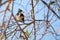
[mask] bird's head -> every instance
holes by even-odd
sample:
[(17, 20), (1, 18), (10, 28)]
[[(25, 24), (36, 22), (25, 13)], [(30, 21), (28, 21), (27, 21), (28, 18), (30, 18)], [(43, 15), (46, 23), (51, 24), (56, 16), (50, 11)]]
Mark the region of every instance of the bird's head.
[(21, 9), (19, 9), (17, 15), (20, 15), (24, 13)]
[(24, 21), (24, 15), (22, 10), (20, 9), (19, 9), (17, 14), (16, 15), (16, 19), (22, 21)]

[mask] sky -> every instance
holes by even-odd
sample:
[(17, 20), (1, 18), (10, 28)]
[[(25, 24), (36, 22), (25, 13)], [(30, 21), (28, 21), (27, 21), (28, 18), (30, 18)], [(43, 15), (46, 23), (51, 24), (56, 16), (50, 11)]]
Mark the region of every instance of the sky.
[[(16, 16), (16, 14), (18, 11), (18, 9), (22, 9), (24, 13), (23, 14), (25, 15), (25, 19), (27, 19), (31, 20), (31, 18), (29, 18), (29, 15), (32, 15), (28, 12), (31, 10), (30, 0), (22, 0), (18, 1), (20, 0), (16, 0), (14, 1), (14, 5), (13, 12), (14, 16)], [(44, 5), (40, 0), (35, 7), (34, 9), (35, 19), (38, 20), (43, 20), (44, 18), (44, 12), (46, 16), (48, 9), (45, 5), (45, 8)], [(51, 24), (57, 33), (58, 34), (60, 34), (60, 32), (58, 30), (60, 27), (60, 19), (57, 19), (58, 20), (53, 23), (51, 23), (52, 21), (53, 22), (56, 18), (56, 16), (54, 16), (52, 20), (51, 22), (50, 21)], [(55, 39), (51, 33), (49, 33), (45, 35), (42, 40), (55, 40)], [(42, 29), (41, 29), (37, 32), (36, 33), (40, 35), (37, 35), (36, 40), (40, 40), (39, 39), (44, 31), (44, 26), (41, 26), (38, 28), (43, 27)], [(31, 26), (25, 29), (28, 29), (29, 33), (32, 29), (33, 27), (34, 26), (30, 25)], [(6, 20), (8, 16), (9, 18), (10, 13), (9, 15), (9, 11), (7, 11), (6, 14), (7, 15), (6, 18)], [(35, 35), (30, 34), (32, 35), (30, 39), (29, 37), (29, 40), (33, 40), (34, 36)], [(50, 16), (50, 20), (51, 18), (53, 13), (51, 11), (49, 12)], [(1, 20), (0, 21), (0, 25), (2, 20), (1, 17), (2, 17), (3, 13), (1, 14), (0, 15), (1, 16), (0, 18)], [(0, 10), (4, 9), (5, 5), (3, 5), (0, 9), (2, 9)], [(15, 36), (13, 39), (14, 40), (18, 40)], [(46, 1), (48, 4), (49, 2), (49, 0), (43, 0)], [(18, 32), (15, 34), (19, 36), (19, 32)], [(56, 37), (60, 40), (59, 38), (60, 36), (58, 36)], [(56, 10), (56, 13), (58, 13), (58, 10)], [(49, 28), (49, 30), (52, 30), (52, 28)], [(10, 40), (10, 36), (9, 38), (6, 40)], [(36, 27), (38, 27), (37, 25)], [(53, 7), (53, 6), (52, 5), (52, 7)], [(39, 11), (38, 12), (38, 10), (39, 10)], [(41, 21), (41, 23), (42, 23), (42, 22)], [(43, 23), (44, 23), (44, 22), (43, 21)], [(23, 28), (23, 27), (22, 26), (22, 28)], [(34, 31), (34, 30), (33, 29), (33, 31)]]

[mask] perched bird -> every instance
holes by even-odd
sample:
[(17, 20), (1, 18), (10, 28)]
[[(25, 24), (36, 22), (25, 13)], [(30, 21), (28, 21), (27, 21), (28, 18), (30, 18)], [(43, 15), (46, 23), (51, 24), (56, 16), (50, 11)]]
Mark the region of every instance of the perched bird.
[(19, 9), (17, 14), (16, 15), (16, 19), (17, 21), (24, 22), (24, 18), (23, 11), (20, 9)]

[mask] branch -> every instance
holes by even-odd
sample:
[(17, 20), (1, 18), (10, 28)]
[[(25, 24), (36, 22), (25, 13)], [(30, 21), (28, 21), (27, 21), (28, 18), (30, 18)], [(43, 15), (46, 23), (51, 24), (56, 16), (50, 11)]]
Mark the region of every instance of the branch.
[(34, 22), (34, 40), (36, 40), (36, 31), (35, 20), (34, 9), (33, 0), (31, 0), (32, 7), (32, 11), (31, 15), (32, 13), (32, 18)]
[(49, 9), (60, 19), (60, 15), (59, 17), (54, 10), (50, 8), (50, 7), (45, 1), (41, 0), (48, 8)]

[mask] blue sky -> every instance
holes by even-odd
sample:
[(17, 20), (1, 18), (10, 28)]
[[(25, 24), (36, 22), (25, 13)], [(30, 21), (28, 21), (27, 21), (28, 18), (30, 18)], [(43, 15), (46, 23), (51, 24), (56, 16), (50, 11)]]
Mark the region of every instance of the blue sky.
[[(31, 10), (30, 0), (21, 0), (23, 1), (19, 0), (21, 1), (17, 0), (13, 2), (15, 3), (14, 4), (13, 13), (15, 17), (16, 15), (16, 14), (18, 11), (18, 9), (22, 9), (24, 11), (25, 19), (27, 19), (31, 20), (31, 18), (29, 18), (30, 13), (29, 11)], [(48, 9), (45, 5), (45, 8), (44, 5), (40, 0), (34, 9), (35, 19), (38, 20), (43, 20), (44, 18), (44, 12), (46, 16)], [(60, 27), (60, 19), (57, 19), (57, 21), (56, 21), (53, 23), (52, 23), (50, 22), (53, 27), (58, 34), (60, 35), (60, 32), (58, 30)], [(49, 33), (45, 35), (42, 40), (55, 40), (55, 39), (51, 33)], [(43, 26), (41, 26), (38, 28), (43, 27), (42, 29), (37, 32), (35, 33), (37, 33), (36, 36), (37, 36), (36, 39), (39, 40), (39, 39), (44, 31), (44, 27), (46, 26), (41, 25)], [(29, 33), (32, 29), (33, 27), (33, 25), (30, 25), (30, 26), (24, 30), (25, 31), (27, 29), (28, 29)], [(29, 38), (29, 40), (33, 40), (34, 36), (35, 35), (31, 34), (31, 38)], [(9, 11), (7, 11), (6, 14), (6, 18), (7, 20), (7, 16), (8, 18), (10, 14), (9, 15)], [(49, 12), (51, 16), (49, 17), (51, 18), (53, 13), (51, 11)], [(55, 15), (52, 20), (52, 22), (56, 19), (56, 17)], [(1, 8), (1, 10), (4, 9), (5, 5), (4, 4)], [(19, 40), (15, 38), (17, 37), (14, 37), (13, 40)], [(16, 35), (19, 36), (19, 32), (17, 32)], [(49, 0), (48, 0), (43, 0), (46, 1), (48, 4)], [(1, 17), (0, 18), (2, 17), (3, 13), (0, 14)], [(58, 10), (56, 10), (56, 13), (58, 13)], [(0, 25), (2, 20), (2, 18), (0, 21)], [(60, 36), (57, 36), (58, 40)], [(50, 27), (49, 30), (52, 30)], [(10, 38), (6, 39), (9, 40), (10, 40)], [(37, 25), (36, 28), (38, 27)], [(27, 16), (28, 18), (26, 18)], [(42, 21), (41, 23), (43, 23)], [(42, 9), (42, 10), (41, 11), (41, 9)], [(37, 11), (38, 11), (38, 12), (37, 13)], [(22, 28), (23, 28), (23, 27), (22, 26)], [(34, 30), (33, 29), (33, 31), (34, 31)], [(38, 34), (40, 35), (37, 35)]]

